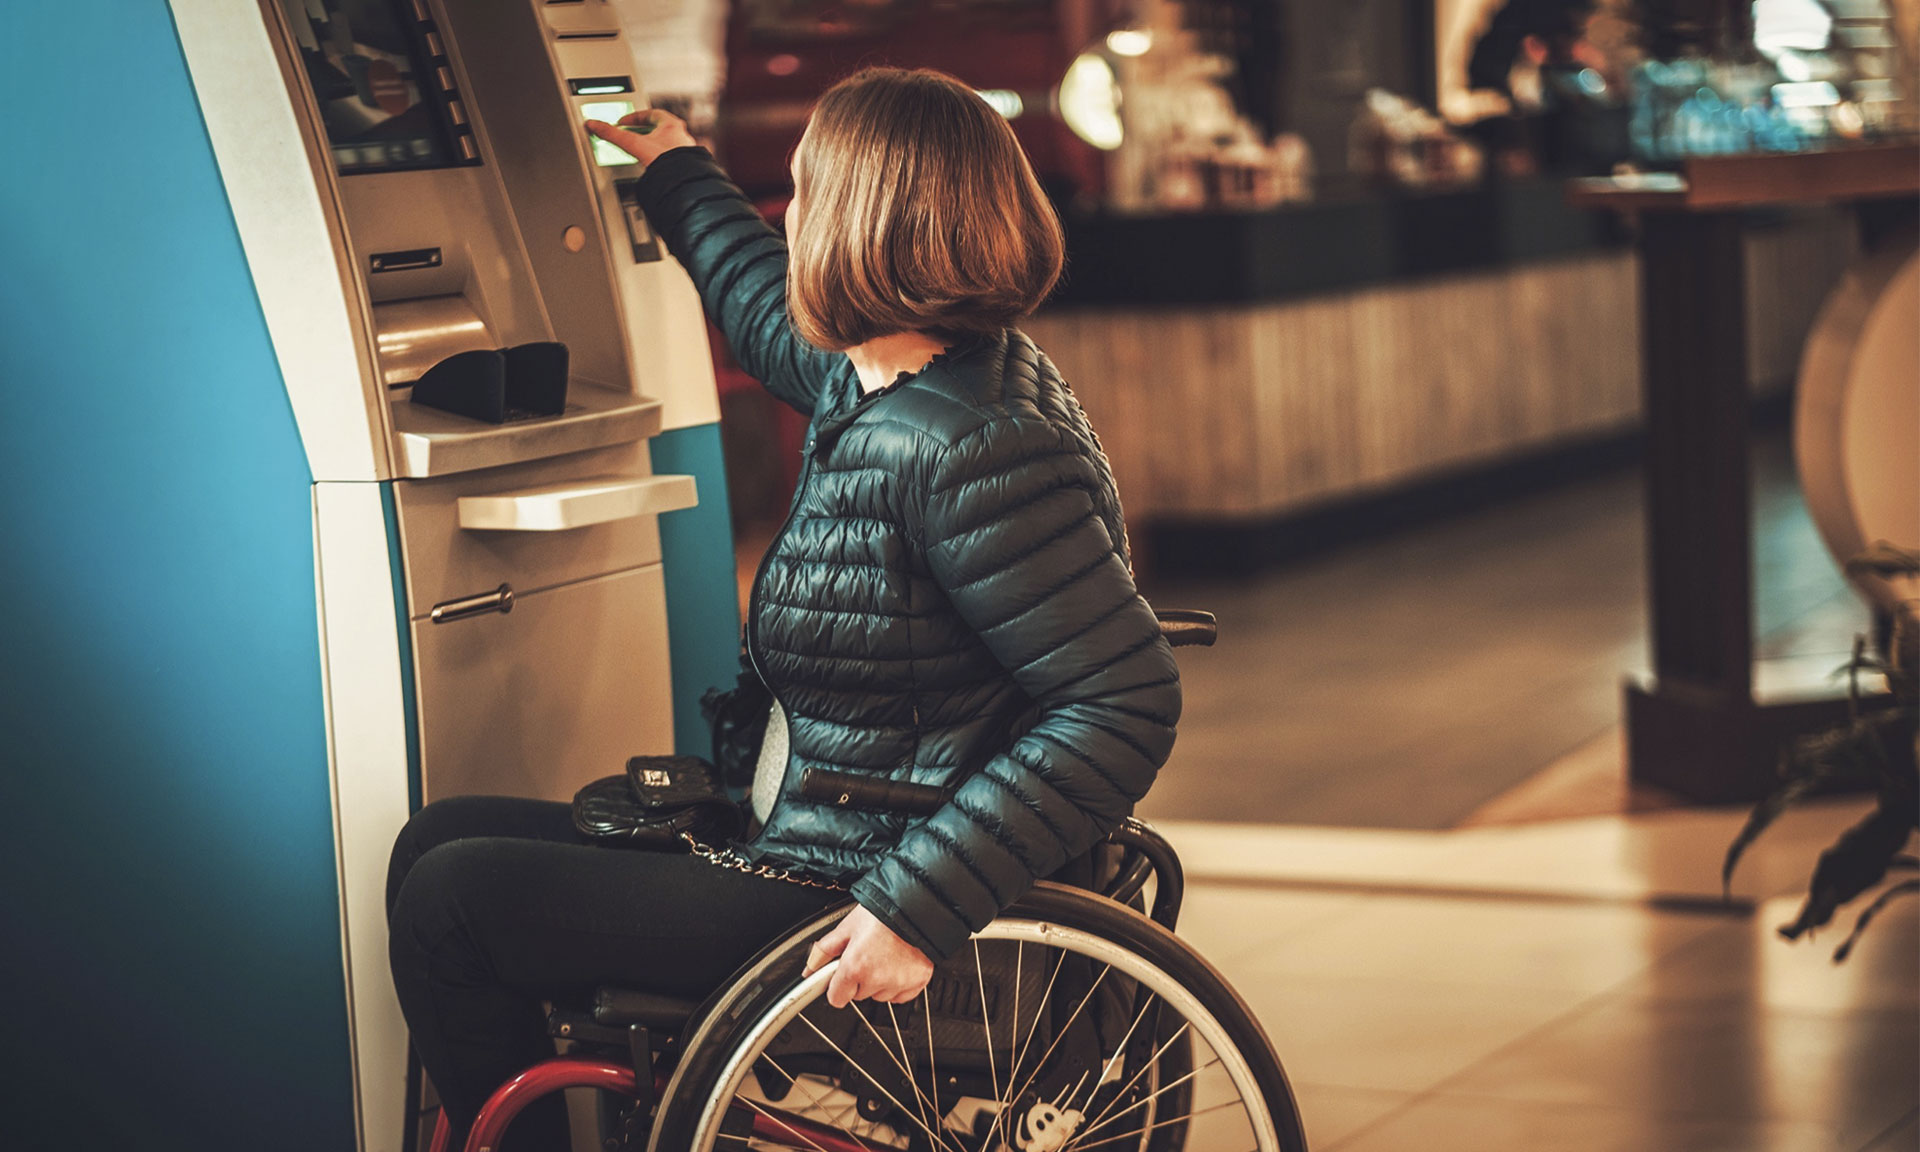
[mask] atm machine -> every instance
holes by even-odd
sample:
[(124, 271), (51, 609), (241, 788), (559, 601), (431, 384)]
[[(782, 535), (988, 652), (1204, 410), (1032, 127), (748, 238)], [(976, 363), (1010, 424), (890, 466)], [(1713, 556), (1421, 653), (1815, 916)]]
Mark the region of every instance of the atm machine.
[[(480, 792), (562, 799), (635, 754), (674, 751), (676, 680), (683, 731), (700, 688), (727, 679), (737, 625), (716, 426), (718, 411), (702, 309), (688, 279), (651, 233), (631, 193), (638, 173), (630, 158), (586, 137), (579, 124), (647, 106), (619, 21), (609, 0), (173, 0), (173, 16), (313, 478), (313, 526), (356, 1115), (364, 1152), (399, 1150), (406, 1125), (406, 1036), (387, 972), (383, 881), (392, 837), (415, 806), (443, 796)], [(552, 341), (565, 344), (571, 361), (563, 412), (489, 423), (413, 402), (414, 383), (450, 355)]]

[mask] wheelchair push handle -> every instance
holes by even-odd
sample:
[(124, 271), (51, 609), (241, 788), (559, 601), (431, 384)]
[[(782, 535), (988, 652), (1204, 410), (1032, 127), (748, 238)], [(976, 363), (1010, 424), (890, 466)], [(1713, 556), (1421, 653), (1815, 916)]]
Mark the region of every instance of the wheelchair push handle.
[(1199, 646), (1210, 647), (1216, 642), (1218, 629), (1215, 614), (1206, 611), (1187, 609), (1168, 609), (1155, 611), (1163, 634), (1171, 647)]
[(834, 807), (855, 810), (888, 812), (912, 816), (930, 816), (942, 808), (951, 796), (950, 790), (931, 785), (881, 779), (809, 766), (803, 771), (800, 792), (806, 799)]

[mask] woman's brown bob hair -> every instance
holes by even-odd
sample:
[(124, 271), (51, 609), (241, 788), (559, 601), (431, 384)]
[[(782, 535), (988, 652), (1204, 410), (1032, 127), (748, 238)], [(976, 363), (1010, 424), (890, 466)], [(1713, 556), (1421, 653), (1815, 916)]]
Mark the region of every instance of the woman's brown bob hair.
[(862, 71), (836, 84), (820, 98), (794, 157), (796, 199), (802, 203), (797, 233), (791, 236), (787, 294), (791, 321), (803, 339), (826, 350), (843, 350), (879, 336), (917, 330), (947, 335), (996, 331), (1034, 310), (1060, 278), (1064, 244), (1060, 225), (1008, 123), (977, 94), (953, 77), (936, 71), (875, 68)]

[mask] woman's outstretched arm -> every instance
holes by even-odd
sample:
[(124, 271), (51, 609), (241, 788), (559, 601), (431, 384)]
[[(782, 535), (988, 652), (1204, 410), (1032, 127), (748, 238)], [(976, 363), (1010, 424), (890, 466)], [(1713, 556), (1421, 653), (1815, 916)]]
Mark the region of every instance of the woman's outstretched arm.
[(634, 155), (646, 165), (638, 187), (639, 200), (651, 223), (692, 278), (709, 316), (721, 330), (741, 367), (781, 400), (810, 415), (825, 382), (836, 373), (852, 371), (844, 355), (820, 351), (799, 338), (789, 325), (785, 297), (788, 251), (784, 239), (770, 227), (704, 148), (696, 146), (680, 120), (657, 110), (622, 117), (622, 125), (634, 126), (648, 116), (657, 126), (647, 135), (595, 121), (588, 122), (588, 131)]

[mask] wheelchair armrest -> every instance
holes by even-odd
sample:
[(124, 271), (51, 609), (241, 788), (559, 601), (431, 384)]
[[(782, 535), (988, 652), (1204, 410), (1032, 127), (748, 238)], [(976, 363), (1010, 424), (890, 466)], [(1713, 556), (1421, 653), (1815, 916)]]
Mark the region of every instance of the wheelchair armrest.
[(668, 996), (612, 987), (601, 987), (595, 993), (592, 1015), (597, 1024), (618, 1027), (640, 1025), (648, 1028), (676, 1032), (682, 1029), (697, 1007), (694, 1002)]

